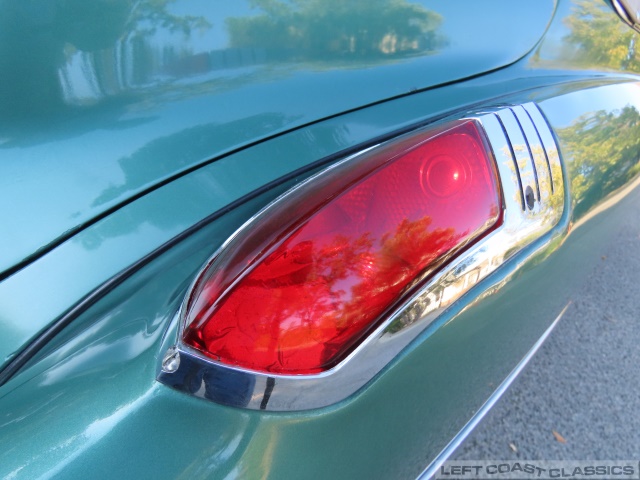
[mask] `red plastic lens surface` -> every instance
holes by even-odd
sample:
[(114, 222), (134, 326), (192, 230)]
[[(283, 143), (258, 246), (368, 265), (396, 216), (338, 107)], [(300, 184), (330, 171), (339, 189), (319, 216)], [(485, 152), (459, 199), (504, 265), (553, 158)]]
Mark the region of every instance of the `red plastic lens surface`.
[(403, 141), (398, 146), (357, 158), (327, 174), (325, 179), (312, 182), (279, 202), (241, 238), (228, 246), (230, 253), (221, 254), (202, 274), (189, 301), (184, 338), (186, 344), (223, 363), (259, 371), (286, 374), (312, 374), (328, 369), (344, 358), (416, 281), (422, 279), (442, 258), (496, 226), (501, 221), (500, 196), (494, 167), (476, 124), (468, 120), (438, 134)]

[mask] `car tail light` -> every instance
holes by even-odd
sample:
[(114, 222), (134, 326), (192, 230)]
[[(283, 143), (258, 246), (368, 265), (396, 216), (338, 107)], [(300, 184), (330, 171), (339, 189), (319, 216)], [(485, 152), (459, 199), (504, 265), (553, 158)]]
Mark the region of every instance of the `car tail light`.
[[(345, 158), (291, 189), (262, 210), (235, 233), (203, 267), (177, 313), (177, 336), (165, 336), (157, 381), (191, 395), (225, 405), (248, 409), (289, 412), (325, 407), (347, 399), (370, 382), (412, 342), (422, 341), (454, 322), (458, 314), (479, 300), (503, 290), (515, 273), (527, 265), (536, 265), (562, 244), (559, 240), (568, 227), (563, 167), (553, 133), (538, 105), (528, 104), (490, 106), (440, 127), (423, 127)], [(490, 278), (499, 269), (505, 274)]]
[(473, 121), (463, 121), (432, 132), (423, 133), (349, 159), (315, 177), (281, 197), (237, 233), (201, 273), (187, 304), (183, 342), (222, 363), (257, 371), (285, 374), (310, 374), (329, 369), (347, 355), (403, 296), (443, 261), (462, 247), (499, 224), (501, 217), (501, 203), (496, 171), (483, 135)]

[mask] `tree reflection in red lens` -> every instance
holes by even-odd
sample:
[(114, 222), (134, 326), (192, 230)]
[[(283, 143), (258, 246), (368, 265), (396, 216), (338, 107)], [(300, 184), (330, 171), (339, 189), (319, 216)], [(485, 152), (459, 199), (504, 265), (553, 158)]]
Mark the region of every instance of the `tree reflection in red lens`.
[(467, 122), (402, 153), (383, 166), (357, 179), (344, 190), (324, 194), (330, 199), (306, 219), (294, 224), (280, 240), (274, 239), (268, 249), (259, 250), (240, 280), (220, 295), (220, 278), (213, 274), (199, 290), (197, 299), (190, 311), (184, 341), (221, 362), (261, 371), (289, 374), (308, 374), (326, 370), (343, 358), (379, 321), (381, 317), (434, 262), (495, 226), (500, 220), (500, 199), (494, 168), (474, 123)]

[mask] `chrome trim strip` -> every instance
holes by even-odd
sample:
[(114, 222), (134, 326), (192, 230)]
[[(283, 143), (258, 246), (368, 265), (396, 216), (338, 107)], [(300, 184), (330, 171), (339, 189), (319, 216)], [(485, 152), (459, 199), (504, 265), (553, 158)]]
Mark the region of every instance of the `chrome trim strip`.
[(528, 146), (528, 152), (533, 161), (535, 168), (538, 191), (538, 199), (546, 200), (552, 192), (552, 187), (551, 182), (550, 171), (541, 141), (530, 117), (521, 105), (511, 109), (520, 124), (522, 133), (525, 135)]
[(505, 129), (506, 133), (509, 138), (519, 171), (522, 184), (523, 191), (525, 195), (525, 204), (527, 204), (527, 190), (529, 187), (536, 196), (536, 200), (540, 200), (538, 193), (537, 178), (533, 162), (529, 154), (529, 148), (521, 129), (520, 125), (510, 108), (499, 110), (496, 114), (499, 118)]
[(640, 31), (640, 10), (638, 7), (637, 2), (631, 2), (628, 0), (612, 0), (612, 4), (614, 8), (623, 21), (624, 21), (636, 31)]
[(524, 108), (523, 109), (531, 124), (535, 133), (535, 138), (529, 139), (531, 147), (534, 151), (540, 149), (543, 156), (546, 164), (547, 170), (546, 170), (550, 184), (550, 190), (553, 195), (554, 189), (552, 171), (547, 152), (544, 147), (540, 134), (529, 112)]
[(556, 318), (525, 356), (491, 395), (469, 421), (441, 452), (417, 478), (417, 480), (428, 480), (435, 476), (436, 472), (463, 442), (501, 397), (533, 357), (554, 329), (572, 302), (569, 302), (562, 310)]
[(552, 195), (564, 198), (564, 189), (562, 167), (556, 143), (550, 128), (542, 113), (534, 103), (527, 103), (522, 106), (526, 110), (536, 129), (543, 146), (543, 149), (547, 157), (547, 161), (549, 165), (550, 173), (553, 184)]
[[(186, 299), (176, 319), (179, 323), (177, 344), (165, 354), (157, 379), (162, 383), (195, 396), (238, 407), (272, 411), (294, 411), (324, 407), (345, 399), (365, 385), (444, 311), (465, 293), (524, 247), (551, 230), (559, 222), (564, 206), (561, 169), (552, 175), (557, 179), (555, 193), (543, 196), (542, 202), (535, 200), (525, 209), (522, 204), (524, 191), (519, 182), (519, 175), (526, 180), (525, 186), (537, 191), (530, 150), (516, 117), (509, 107), (484, 112), (462, 119), (476, 121), (484, 130), (494, 155), (503, 193), (503, 224), (460, 255), (453, 258), (416, 293), (408, 298), (377, 327), (353, 352), (332, 369), (313, 375), (277, 375), (251, 371), (215, 362), (181, 342)], [(247, 222), (219, 250), (262, 215), (268, 215), (272, 205), (337, 166), (333, 165), (290, 190)], [(554, 139), (535, 104), (526, 104), (527, 111), (538, 111), (538, 116), (533, 121), (545, 148), (550, 149), (549, 138)], [(406, 135), (371, 148), (382, 148), (406, 137)], [(439, 127), (432, 125), (407, 134), (411, 135)], [(512, 155), (514, 147), (519, 160), (517, 165)], [(203, 268), (207, 268), (216, 256), (217, 252)], [(557, 149), (553, 141), (553, 149), (557, 159)], [(349, 161), (353, 155), (337, 164)], [(363, 155), (371, 149), (354, 155)]]

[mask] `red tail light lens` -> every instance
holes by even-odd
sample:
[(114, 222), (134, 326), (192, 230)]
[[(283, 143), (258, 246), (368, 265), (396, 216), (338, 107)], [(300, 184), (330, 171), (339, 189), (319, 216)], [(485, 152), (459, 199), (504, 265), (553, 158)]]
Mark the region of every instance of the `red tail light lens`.
[(361, 155), (326, 171), (281, 198), (237, 234), (201, 274), (187, 304), (183, 342), (222, 363), (259, 371), (286, 374), (310, 374), (329, 369), (345, 357), (407, 292), (453, 253), (498, 225), (501, 220), (501, 202), (494, 164), (487, 152), (487, 143), (473, 120), (454, 124), (434, 132), (422, 133)]

